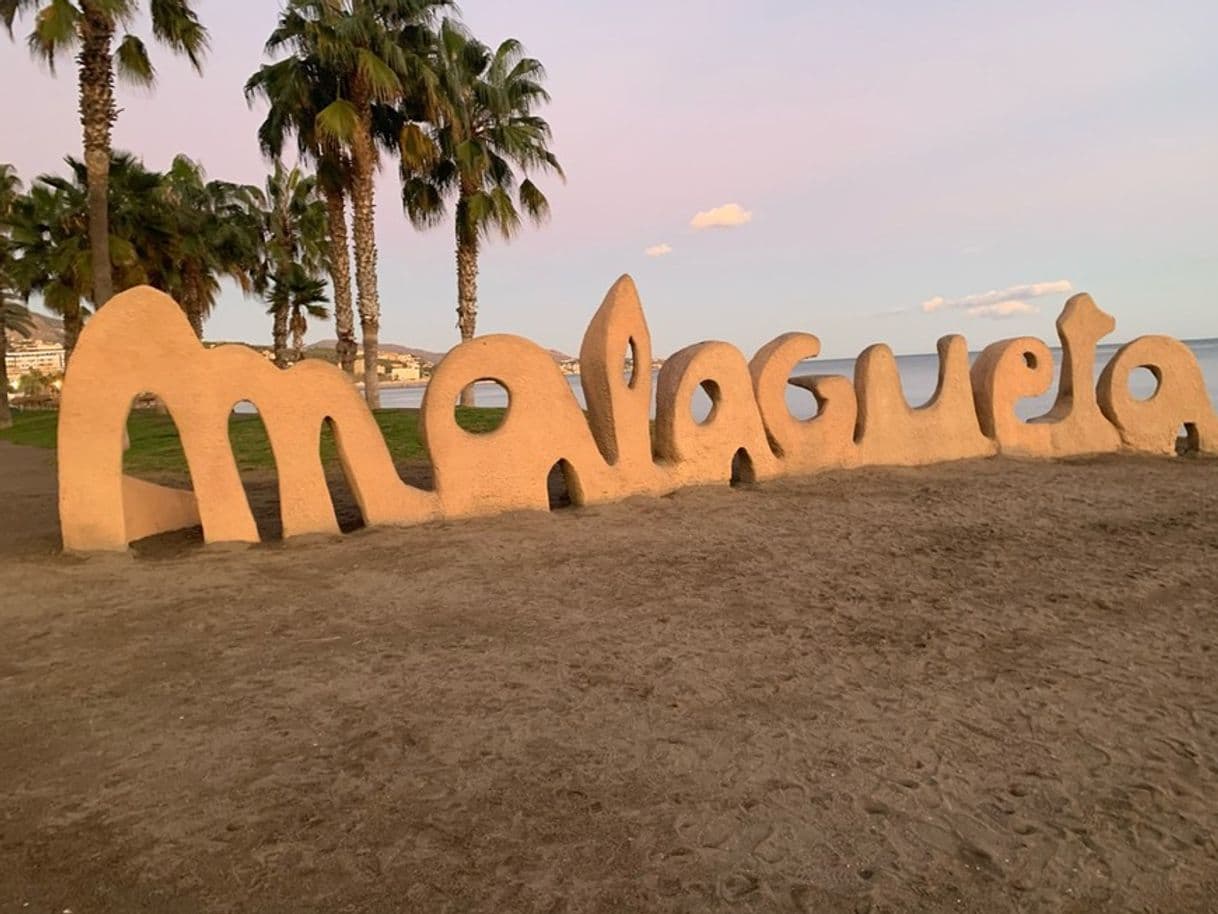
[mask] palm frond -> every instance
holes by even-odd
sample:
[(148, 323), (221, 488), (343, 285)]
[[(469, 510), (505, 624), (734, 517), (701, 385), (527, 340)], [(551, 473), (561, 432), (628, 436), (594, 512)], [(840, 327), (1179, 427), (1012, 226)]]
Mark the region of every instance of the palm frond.
[(442, 159), (422, 170), (403, 162), (403, 206), (415, 225), (433, 225), (436, 218), (435, 195), (458, 193), (457, 217), (459, 235), (497, 235), (509, 239), (519, 228), (523, 215), (538, 224), (549, 216), (549, 202), (530, 174), (548, 172), (564, 177), (560, 163), (550, 147), (552, 139), (550, 124), (535, 111), (551, 98), (543, 85), (547, 75), (541, 62), (528, 56), (519, 40), (509, 38), (492, 49), (476, 40), (461, 23), (445, 18), (437, 31), (432, 64), (441, 98), (432, 119), (432, 137)]
[(0, 289), (0, 332), (11, 331), (22, 337), (27, 338), (32, 336), (35, 326), (33, 316), (26, 304), (20, 301), (12, 291), (7, 289)]
[(315, 127), (319, 136), (343, 145), (350, 144), (359, 128), (359, 112), (352, 103), (342, 98), (332, 102), (316, 115)]
[(68, 51), (78, 43), (78, 28), (81, 18), (81, 11), (68, 0), (53, 0), (37, 12), (33, 29), (28, 37), (28, 46), (32, 54), (43, 59), (54, 72), (56, 58), (59, 54)]
[(148, 54), (147, 49), (142, 40), (132, 34), (125, 34), (115, 52), (115, 67), (119, 76), (131, 84), (144, 87), (151, 86), (155, 81), (155, 71)]
[(150, 9), (153, 33), (156, 38), (176, 52), (184, 54), (197, 72), (203, 72), (201, 59), (209, 47), (209, 37), (207, 29), (202, 25), (189, 0), (150, 0)]
[(355, 55), (356, 72), (372, 99), (379, 102), (387, 102), (395, 100), (402, 93), (402, 81), (400, 75), (381, 57), (366, 48), (358, 48)]
[(401, 130), (399, 136), (399, 151), (403, 167), (413, 172), (426, 170), (440, 157), (439, 146), (428, 132), (418, 123), (407, 123)]

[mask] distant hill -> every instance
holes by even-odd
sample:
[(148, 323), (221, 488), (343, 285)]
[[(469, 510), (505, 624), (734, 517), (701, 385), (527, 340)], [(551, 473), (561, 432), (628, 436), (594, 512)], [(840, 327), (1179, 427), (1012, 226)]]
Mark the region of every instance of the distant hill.
[[(31, 338), (47, 342), (62, 344), (64, 340), (63, 324), (62, 320), (42, 315), (36, 312), (32, 312), (34, 328)], [(9, 339), (15, 341), (25, 339), (10, 329), (7, 333)]]
[[(445, 353), (410, 347), (389, 343), (381, 343), (379, 347), (380, 351), (398, 354), (409, 354), (422, 361), (433, 365), (439, 362)], [(337, 339), (327, 339), (312, 344), (307, 347), (308, 350), (334, 350), (337, 345)], [(546, 350), (556, 362), (570, 361), (574, 358), (558, 350), (550, 349)]]
[[(34, 320), (34, 332), (32, 338), (53, 343), (62, 344), (64, 340), (63, 322), (59, 319), (32, 312)], [(426, 363), (436, 364), (446, 353), (388, 343), (382, 343), (379, 348), (384, 352), (412, 355)], [(328, 339), (309, 345), (307, 350), (335, 350), (338, 340)], [(557, 363), (574, 359), (570, 356), (558, 350), (551, 349), (547, 351)], [(11, 329), (8, 333), (9, 339), (14, 341), (21, 339)], [(266, 345), (247, 344), (259, 349), (268, 349)], [(209, 339), (208, 345), (217, 345), (218, 343)]]

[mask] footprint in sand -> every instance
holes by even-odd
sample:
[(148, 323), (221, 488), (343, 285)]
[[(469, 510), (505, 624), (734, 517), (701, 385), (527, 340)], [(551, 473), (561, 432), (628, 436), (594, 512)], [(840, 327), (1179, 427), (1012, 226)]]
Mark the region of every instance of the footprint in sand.
[(760, 884), (756, 876), (750, 873), (734, 873), (721, 880), (717, 887), (718, 894), (722, 900), (731, 903), (742, 901), (757, 892)]
[(874, 798), (865, 798), (862, 802), (862, 807), (865, 812), (871, 815), (881, 815), (886, 816), (892, 813), (891, 808), (886, 804)]

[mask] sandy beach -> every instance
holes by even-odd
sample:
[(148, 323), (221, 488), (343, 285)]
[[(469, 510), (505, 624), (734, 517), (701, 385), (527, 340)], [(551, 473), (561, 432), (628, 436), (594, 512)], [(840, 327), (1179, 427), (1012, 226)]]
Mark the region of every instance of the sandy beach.
[[(1115, 458), (1038, 463), (999, 459), (912, 470), (867, 470), (737, 489), (700, 489), (608, 507), (555, 511), (246, 549), (204, 549), (181, 535), (141, 546), (134, 557), (57, 557), (50, 454), (0, 445), (0, 589), (6, 650), (0, 660), (0, 911), (146, 912), (525, 911), (1211, 911), (1218, 892), (1218, 702), (1212, 685), (1218, 646), (1218, 461)], [(269, 478), (250, 482), (265, 514)]]

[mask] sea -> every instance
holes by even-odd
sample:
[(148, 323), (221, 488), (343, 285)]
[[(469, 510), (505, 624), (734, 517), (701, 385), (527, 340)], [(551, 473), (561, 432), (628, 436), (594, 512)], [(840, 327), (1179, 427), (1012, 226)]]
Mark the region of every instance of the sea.
[[(897, 362), (906, 398), (912, 406), (920, 406), (933, 396), (938, 382), (938, 355), (932, 354), (897, 355)], [(1212, 403), (1218, 406), (1218, 338), (1183, 341), (1196, 355)], [(855, 358), (845, 359), (813, 359), (799, 363), (792, 372), (792, 376), (816, 374), (838, 374), (853, 379)], [(421, 404), (425, 387), (382, 389), (381, 403), (384, 408), (418, 408)], [(812, 418), (816, 413), (816, 401), (810, 392), (793, 386), (787, 386), (787, 404), (793, 416), (800, 419)], [(1047, 394), (1040, 397), (1023, 399), (1017, 403), (1016, 412), (1024, 420), (1045, 414), (1053, 404), (1058, 386), (1056, 377)], [(480, 382), (476, 387), (477, 405), (483, 407), (503, 407), (508, 405), (507, 390), (493, 382)], [(1149, 370), (1139, 369), (1130, 374), (1130, 388), (1134, 397), (1144, 399), (1154, 394), (1156, 383)], [(699, 387), (690, 408), (696, 419), (701, 420), (710, 412), (710, 400)], [(1111, 356), (1120, 348), (1120, 344), (1097, 346), (1096, 379)], [(579, 377), (571, 374), (568, 378), (573, 393), (581, 406), (586, 405)], [(1061, 351), (1054, 348), (1055, 377), (1060, 371)], [(652, 416), (655, 411), (653, 376)], [(970, 361), (979, 354), (970, 353)]]

